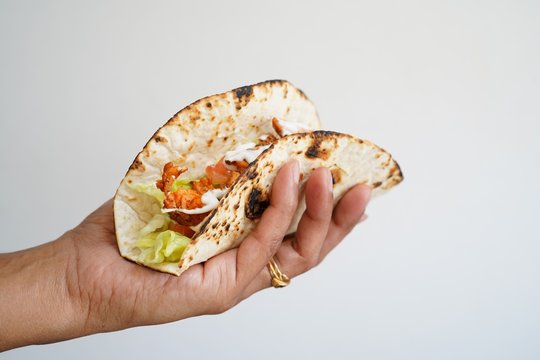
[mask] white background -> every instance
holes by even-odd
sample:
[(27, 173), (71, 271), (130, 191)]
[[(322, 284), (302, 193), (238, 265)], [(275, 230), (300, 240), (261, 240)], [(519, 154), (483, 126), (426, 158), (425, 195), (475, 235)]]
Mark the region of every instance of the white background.
[(112, 195), (134, 157), (154, 131), (178, 110), (200, 97), (268, 79), (286, 78), (305, 91), (316, 104), (325, 127), (370, 139), (392, 152), (405, 172), (405, 182), (369, 206), (369, 216), (321, 266), (296, 280), (287, 289), (261, 292), (223, 315), (197, 318), (170, 324), (92, 336), (62, 343), (19, 349), (3, 354), (4, 359), (189, 358), (240, 359), (336, 358), (381, 359), (540, 359), (540, 233), (537, 219), (540, 213), (540, 4), (536, 1), (448, 1), (278, 2), (217, 2), (1, 1), (0, 6), (0, 189), (1, 252), (14, 251), (55, 239)]

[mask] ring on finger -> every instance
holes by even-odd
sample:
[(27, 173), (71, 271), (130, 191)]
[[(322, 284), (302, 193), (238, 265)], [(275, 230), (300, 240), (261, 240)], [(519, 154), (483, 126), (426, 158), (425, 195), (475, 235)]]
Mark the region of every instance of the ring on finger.
[(274, 256), (269, 260), (268, 267), (271, 277), (271, 283), (274, 288), (281, 288), (286, 286), (289, 285), (290, 281), (289, 277), (286, 274), (282, 273), (280, 269)]

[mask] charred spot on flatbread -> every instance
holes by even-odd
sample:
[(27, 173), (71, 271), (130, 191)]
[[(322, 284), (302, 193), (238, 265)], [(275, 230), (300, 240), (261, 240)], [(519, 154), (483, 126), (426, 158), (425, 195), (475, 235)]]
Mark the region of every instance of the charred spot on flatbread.
[(235, 89), (233, 93), (234, 93), (236, 104), (236, 110), (240, 110), (240, 109), (248, 104), (251, 99), (253, 95), (253, 86), (249, 85), (245, 86)]
[(382, 187), (383, 191), (389, 189), (403, 181), (404, 177), (400, 167), (398, 163), (394, 161), (394, 165), (390, 171), (389, 172), (389, 176), (388, 180)]
[(255, 179), (258, 175), (257, 170), (256, 172), (256, 167), (251, 167), (246, 170), (246, 177), (251, 180)]
[(401, 180), (403, 180), (403, 174), (399, 165), (397, 162), (394, 162), (394, 165), (391, 171), (390, 172), (391, 175), (397, 177)]
[(252, 95), (253, 91), (253, 89), (251, 85), (247, 85), (249, 86), (245, 86), (235, 89), (234, 93), (237, 98), (239, 100), (244, 97), (249, 97)]
[(300, 96), (305, 99), (308, 99), (305, 93), (300, 89), (298, 89)]
[(332, 181), (334, 185), (341, 182), (343, 174), (345, 173), (343, 171), (340, 167), (336, 166), (335, 166), (330, 168), (331, 175), (332, 177)]
[(130, 170), (140, 171), (143, 172), (145, 171), (145, 167), (141, 160), (137, 158), (136, 158), (130, 167)]
[[(310, 159), (317, 158), (324, 160), (327, 160), (330, 155), (332, 146), (333, 145), (334, 148), (337, 143), (337, 133), (329, 131), (314, 131), (311, 135), (312, 139), (312, 143), (308, 148), (305, 153), (306, 158)], [(323, 143), (331, 142), (333, 144), (327, 144), (327, 147), (323, 146)]]
[(252, 220), (257, 219), (261, 217), (264, 211), (269, 205), (269, 200), (267, 196), (263, 194), (261, 190), (257, 188), (253, 188), (248, 196), (248, 200), (246, 204), (245, 211), (246, 217)]

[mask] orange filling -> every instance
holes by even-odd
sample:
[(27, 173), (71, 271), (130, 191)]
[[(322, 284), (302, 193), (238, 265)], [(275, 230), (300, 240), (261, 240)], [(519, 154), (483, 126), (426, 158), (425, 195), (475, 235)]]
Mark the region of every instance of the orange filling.
[[(180, 175), (189, 169), (185, 167), (179, 167), (170, 162), (166, 163), (163, 169), (162, 178), (156, 182), (156, 187), (162, 191), (165, 195), (165, 199), (163, 203), (164, 208), (173, 209), (171, 208), (192, 209), (203, 207), (202, 195), (212, 189), (228, 187), (232, 186), (243, 170), (250, 165), (246, 160), (230, 162), (226, 161), (223, 156), (216, 164), (208, 166), (205, 168), (206, 177), (190, 182), (191, 188), (179, 188), (175, 191), (171, 191), (174, 182)], [(186, 214), (179, 211), (169, 213), (172, 220), (168, 228), (189, 237), (193, 236), (194, 232), (190, 227), (197, 225), (210, 213), (208, 212), (201, 214)], [(275, 141), (275, 137), (269, 134), (265, 140), (259, 140), (259, 145), (265, 145)]]
[[(172, 185), (179, 175), (189, 170), (184, 167), (177, 167), (171, 162), (165, 164), (161, 179), (156, 182), (156, 187), (165, 193), (164, 208), (170, 208), (193, 209), (203, 207), (202, 196), (206, 192), (215, 188), (222, 188), (225, 186), (231, 186), (238, 176), (240, 172), (229, 169), (222, 158), (215, 165), (206, 167), (206, 172), (207, 176), (190, 183), (192, 189), (180, 188), (175, 191), (171, 191)], [(199, 224), (210, 212), (199, 214), (187, 214), (178, 211), (169, 213), (172, 221), (169, 229), (190, 237), (194, 234), (193, 230), (189, 227)], [(242, 169), (250, 164), (243, 164)]]

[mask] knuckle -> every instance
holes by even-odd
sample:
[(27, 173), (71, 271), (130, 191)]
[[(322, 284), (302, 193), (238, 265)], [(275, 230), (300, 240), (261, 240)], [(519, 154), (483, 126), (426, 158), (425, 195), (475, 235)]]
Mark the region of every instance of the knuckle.
[(282, 205), (283, 205), (283, 209), (289, 213), (294, 213), (295, 209), (296, 211), (298, 200), (297, 202), (297, 197), (290, 196), (285, 199)]
[(317, 263), (318, 259), (314, 256), (302, 256), (300, 261), (302, 272), (306, 272), (312, 268), (317, 265)]
[(232, 308), (237, 305), (239, 301), (237, 297), (238, 296), (229, 296), (231, 297), (227, 298), (224, 304), (224, 312)]
[(315, 267), (318, 263), (318, 257), (314, 256), (311, 256), (307, 258), (307, 263), (308, 269), (311, 269)]
[(331, 220), (332, 214), (332, 203), (330, 203), (330, 206), (324, 206), (324, 204), (321, 206), (311, 206), (306, 208), (306, 214), (311, 221), (315, 223), (319, 223), (322, 224), (327, 223)]
[(227, 311), (236, 305), (236, 301), (234, 297), (228, 296), (224, 296), (213, 308), (212, 314), (217, 314), (215, 315), (221, 314)]
[(324, 260), (325, 259), (325, 255), (322, 253), (320, 254), (319, 254), (318, 258), (317, 258), (315, 263), (314, 266), (315, 267), (319, 266)]
[(264, 253), (264, 257), (269, 258), (273, 255), (283, 237), (279, 234), (265, 234), (256, 233), (254, 236), (258, 244), (264, 245), (258, 248), (258, 251)]
[(209, 299), (212, 304), (211, 307), (211, 314), (221, 314), (227, 311), (233, 307), (238, 303), (238, 298), (237, 289), (229, 278), (223, 273), (219, 282), (219, 286), (213, 294), (213, 296)]

